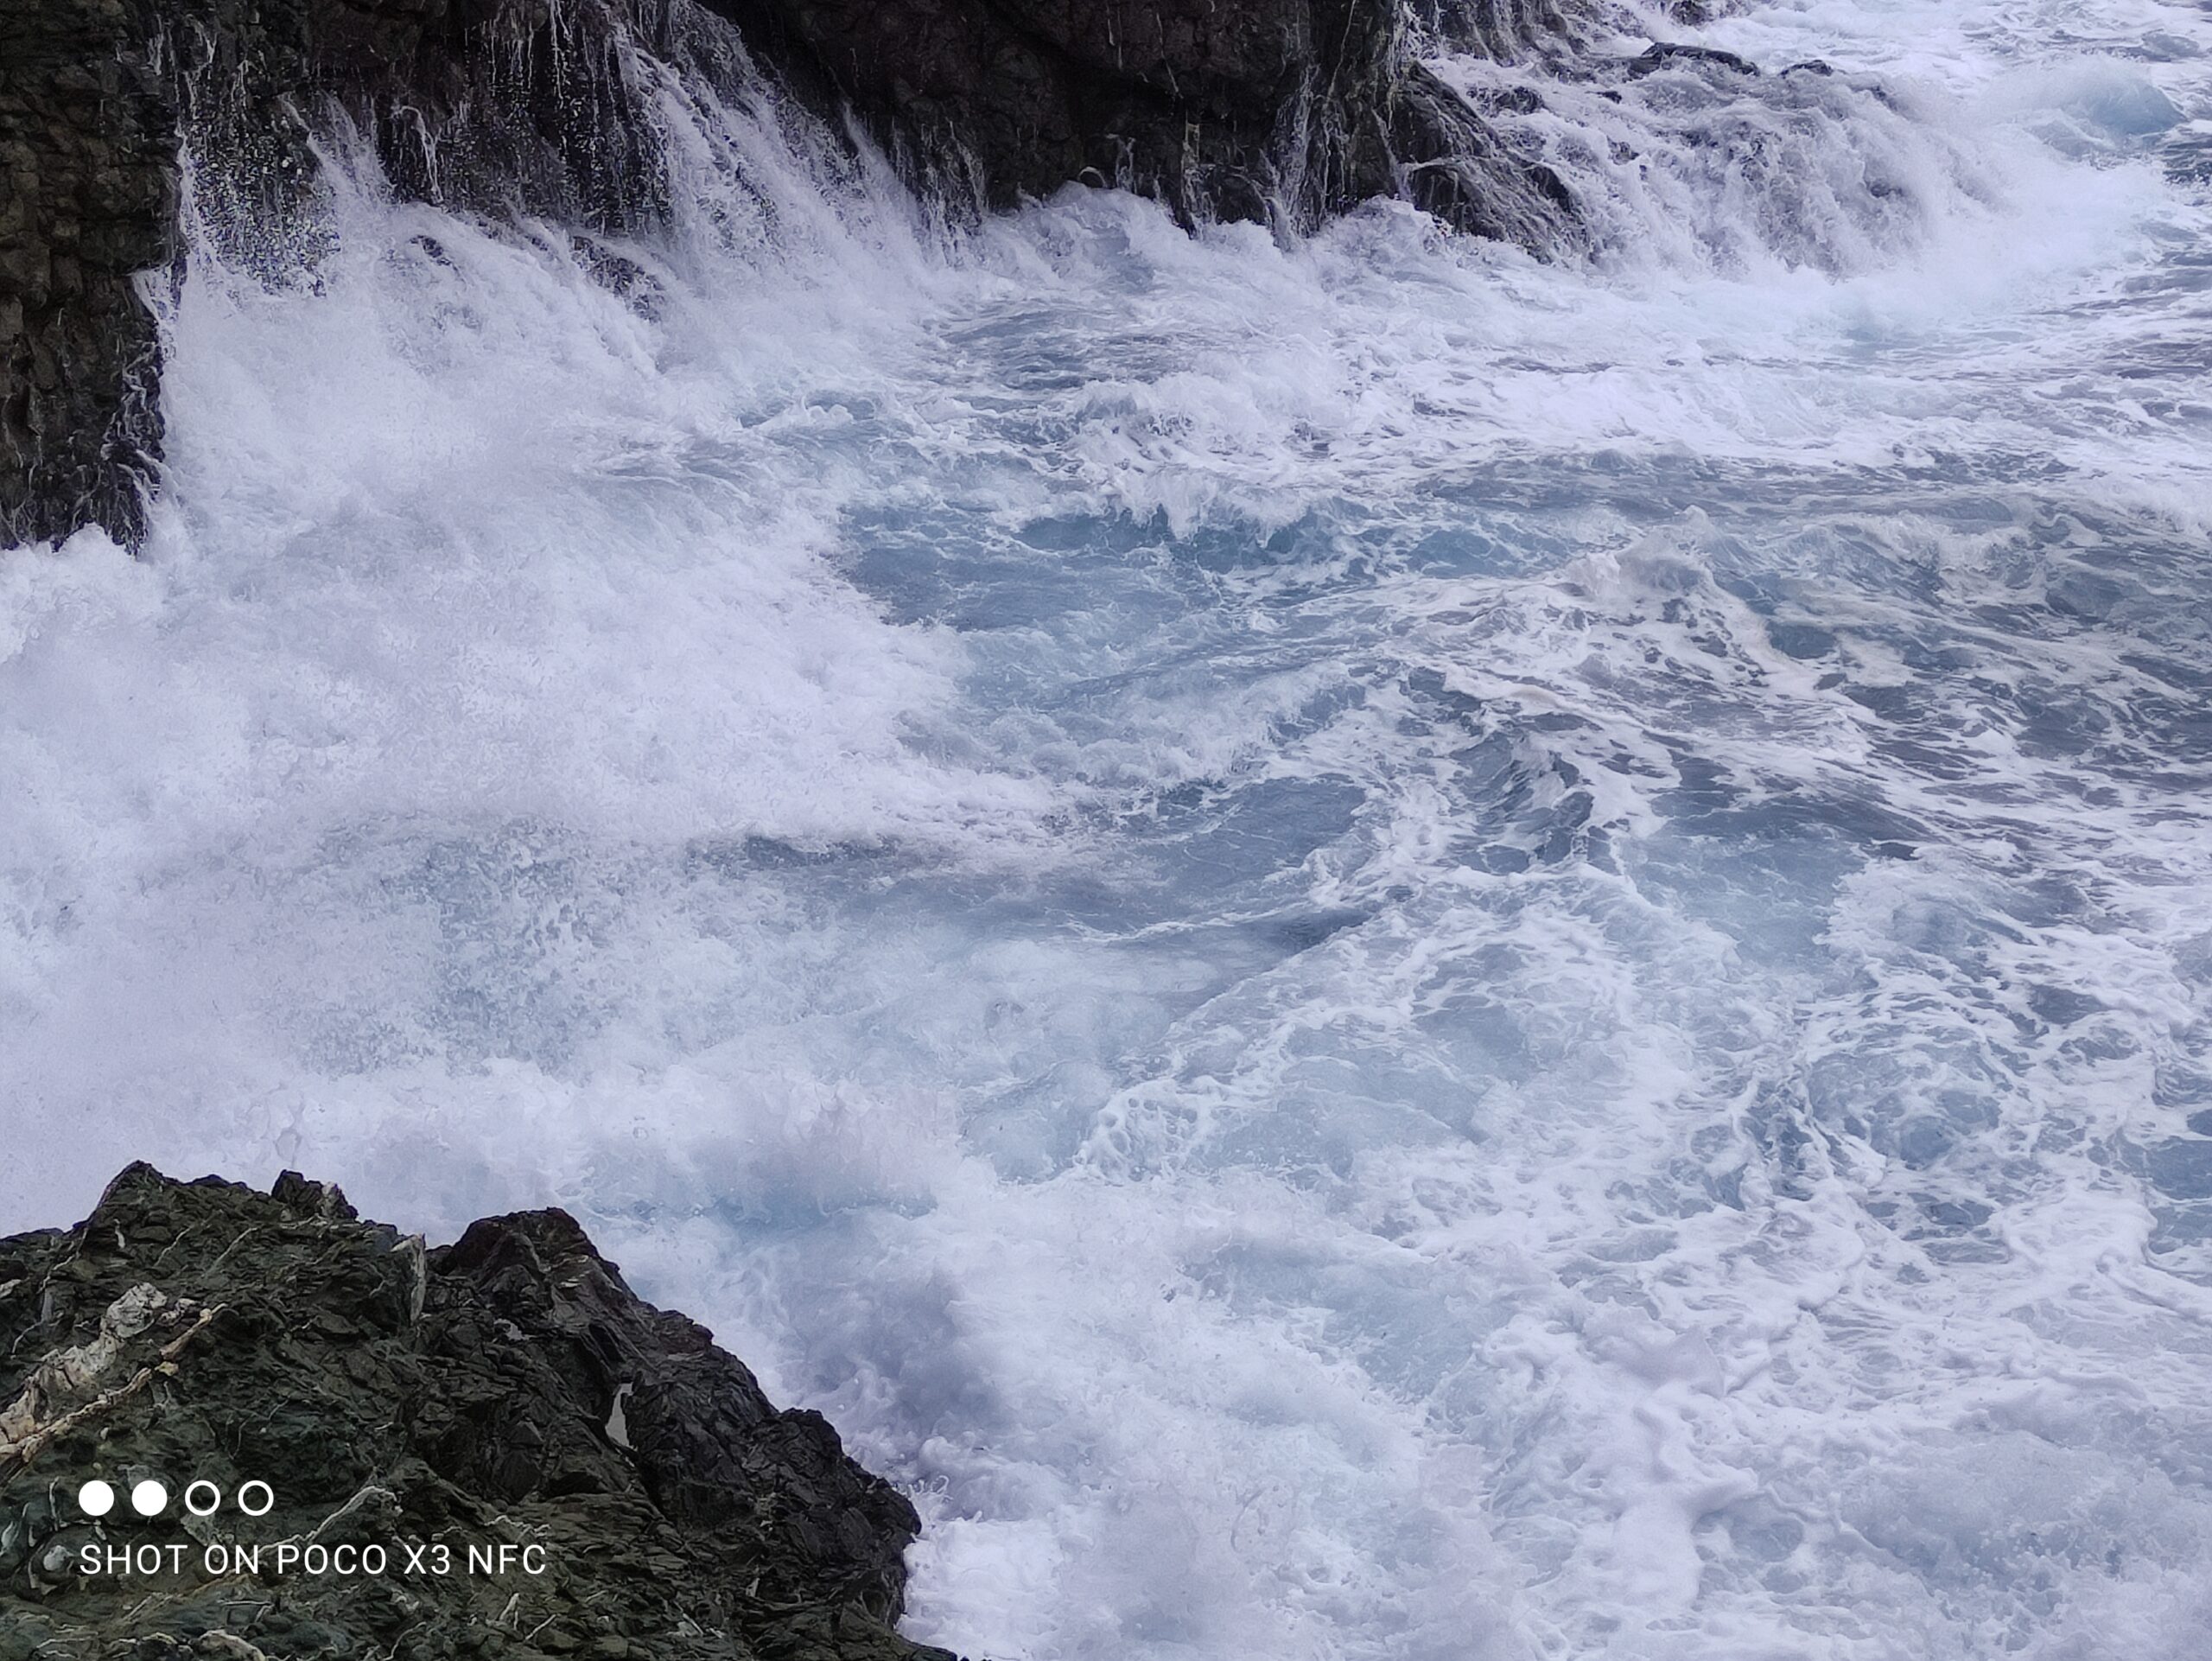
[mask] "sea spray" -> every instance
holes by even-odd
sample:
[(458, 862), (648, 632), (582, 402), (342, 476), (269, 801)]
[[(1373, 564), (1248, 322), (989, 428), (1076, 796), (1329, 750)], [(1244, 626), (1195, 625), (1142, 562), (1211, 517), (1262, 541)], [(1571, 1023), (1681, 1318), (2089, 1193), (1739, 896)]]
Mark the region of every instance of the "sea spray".
[[(876, 170), (695, 80), (664, 88), (683, 183), (668, 231), (597, 252), (396, 200), (359, 155), (330, 170), (331, 247), (314, 284), (264, 286), (200, 250), (167, 327), (171, 474), (143, 561), (99, 540), (1, 563), (0, 757), (20, 805), (0, 821), (0, 1086), (44, 1137), (0, 1173), (10, 1215), (64, 1221), (120, 1161), (330, 1172), (375, 1212), (434, 1230), (510, 1204), (568, 1203), (660, 1297), (706, 1314), (779, 1397), (820, 1404), (924, 1509), (914, 1630), (973, 1653), (1037, 1656), (2192, 1655), (2205, 1610), (2208, 866), (2202, 173), (2189, 163), (2207, 94), (2195, 14), (2119, 3), (2050, 27), (1989, 8), (1755, 8), (1696, 35), (1768, 73), (1696, 65), (1552, 85), (1524, 120), (1599, 234), (1548, 264), (1380, 204), (1303, 241), (1079, 188), (957, 235)], [(1539, 73), (1440, 59), (1469, 86)]]

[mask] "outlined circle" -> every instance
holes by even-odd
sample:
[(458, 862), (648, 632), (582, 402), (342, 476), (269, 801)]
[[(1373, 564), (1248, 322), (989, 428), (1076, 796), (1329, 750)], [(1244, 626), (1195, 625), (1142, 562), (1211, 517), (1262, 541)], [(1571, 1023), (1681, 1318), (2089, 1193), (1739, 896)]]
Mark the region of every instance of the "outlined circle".
[[(182, 1497), (182, 1502), (187, 1511), (195, 1517), (204, 1518), (213, 1514), (221, 1506), (222, 1491), (211, 1481), (201, 1478), (187, 1486)], [(194, 1495), (203, 1490), (211, 1497), (204, 1507), (194, 1503)]]
[[(235, 1496), (238, 1508), (245, 1514), (254, 1517), (265, 1516), (275, 1505), (275, 1495), (270, 1485), (259, 1480), (251, 1480), (238, 1486)], [(249, 1503), (247, 1497), (250, 1490), (259, 1489), (265, 1498), (264, 1503), (257, 1508)]]
[(158, 1480), (149, 1478), (136, 1483), (130, 1492), (132, 1507), (141, 1517), (150, 1518), (157, 1516), (167, 1507), (169, 1495), (165, 1486)]
[(95, 1479), (85, 1482), (78, 1491), (77, 1500), (79, 1508), (86, 1515), (94, 1518), (105, 1517), (113, 1510), (118, 1497), (111, 1485), (104, 1480)]

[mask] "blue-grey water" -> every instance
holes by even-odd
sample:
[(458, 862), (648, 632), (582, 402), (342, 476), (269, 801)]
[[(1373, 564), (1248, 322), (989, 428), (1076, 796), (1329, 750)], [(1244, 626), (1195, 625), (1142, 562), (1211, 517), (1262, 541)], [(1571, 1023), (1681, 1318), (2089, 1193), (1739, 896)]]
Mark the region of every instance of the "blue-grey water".
[[(688, 162), (677, 224), (613, 294), (554, 234), (497, 233), (389, 197), (363, 163), (335, 155), (320, 270), (270, 286), (225, 267), (209, 233), (168, 317), (169, 468), (143, 559), (92, 534), (0, 559), (0, 1225), (69, 1221), (127, 1157), (266, 1180), (285, 1164), (340, 1181), (369, 1212), (436, 1233), (495, 1206), (569, 1205), (652, 1295), (704, 1316), (782, 1397), (820, 1407), (923, 1508), (910, 1631), (1001, 1659), (2205, 1661), (2212, 1614), (2212, 16), (2162, 0), (1803, 0), (1688, 29), (1624, 12), (1618, 50), (1661, 32), (1810, 71), (1748, 80), (1689, 65), (1611, 89), (1551, 84), (1518, 130), (1575, 188), (1588, 245), (1547, 264), (1377, 205), (1304, 240), (1245, 225), (1185, 235), (1154, 205), (1082, 189), (963, 232), (766, 108), (668, 81), (662, 111)], [(1470, 86), (1535, 74), (1441, 57)]]

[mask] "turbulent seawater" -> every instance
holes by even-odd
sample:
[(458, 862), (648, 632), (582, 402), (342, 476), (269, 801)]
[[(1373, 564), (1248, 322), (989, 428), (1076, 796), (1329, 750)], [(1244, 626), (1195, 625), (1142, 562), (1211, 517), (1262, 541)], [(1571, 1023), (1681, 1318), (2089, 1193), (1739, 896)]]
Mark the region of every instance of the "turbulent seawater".
[(339, 152), (317, 270), (265, 287), (201, 248), (167, 321), (172, 458), (143, 560), (93, 534), (0, 560), (0, 1222), (70, 1220), (126, 1157), (265, 1179), (285, 1163), (340, 1181), (371, 1212), (437, 1232), (488, 1208), (559, 1202), (583, 1215), (646, 1292), (705, 1316), (783, 1397), (823, 1408), (924, 1510), (910, 1631), (1001, 1661), (2204, 1658), (2212, 1623), (2212, 15), (2157, 0), (1801, 0), (1666, 33), (1765, 65), (1756, 82), (1696, 66), (1580, 87), (1447, 54), (1437, 67), (1481, 96), (1538, 85), (1547, 107), (1509, 120), (1583, 203), (1587, 245), (1549, 264), (1375, 206), (1304, 241), (1243, 226), (1185, 235), (1154, 205), (1077, 188), (978, 230), (956, 230), (753, 92), (727, 104), (669, 80), (662, 111), (684, 158), (677, 226), (624, 267), (400, 202)]

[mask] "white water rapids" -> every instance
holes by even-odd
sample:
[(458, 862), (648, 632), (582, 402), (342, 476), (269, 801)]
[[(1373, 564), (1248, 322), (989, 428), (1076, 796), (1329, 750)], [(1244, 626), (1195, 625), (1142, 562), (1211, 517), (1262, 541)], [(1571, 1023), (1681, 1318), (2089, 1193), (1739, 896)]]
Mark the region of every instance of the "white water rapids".
[(1238, 226), (1185, 236), (1154, 205), (1077, 188), (971, 232), (947, 232), (890, 181), (671, 81), (663, 111), (684, 160), (677, 226), (619, 294), (568, 247), (404, 203), (339, 156), (318, 277), (266, 289), (200, 250), (167, 321), (169, 467), (142, 559), (92, 533), (0, 560), (0, 1231), (73, 1220), (128, 1158), (266, 1181), (285, 1164), (340, 1182), (367, 1213), (444, 1236), (486, 1210), (567, 1205), (648, 1295), (705, 1319), (781, 1400), (820, 1407), (924, 1511), (908, 1631), (997, 1661), (2205, 1660), (2212, 1627), (2212, 14), (2163, 0), (1781, 0), (1696, 29), (1647, 23), (1764, 65), (1756, 81), (1697, 63), (1584, 86), (1450, 58), (1439, 71), (1478, 93), (1526, 77), (1545, 107), (1510, 119), (1583, 204), (1587, 252), (1548, 264), (1378, 205), (1300, 242)]

